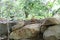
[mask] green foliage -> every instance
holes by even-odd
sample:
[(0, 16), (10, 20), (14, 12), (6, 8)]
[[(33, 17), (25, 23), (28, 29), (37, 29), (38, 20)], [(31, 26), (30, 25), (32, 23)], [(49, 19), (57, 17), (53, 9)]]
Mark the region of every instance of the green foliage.
[(59, 5), (60, 4), (60, 0), (58, 0)]
[[(49, 2), (46, 4), (43, 3), (42, 0), (1, 0), (0, 3), (0, 17), (3, 17), (8, 19), (8, 17), (10, 21), (10, 16), (14, 16), (15, 18), (14, 17), (15, 20), (19, 19), (23, 19), (23, 20), (27, 19), (31, 19), (32, 17), (33, 16), (38, 19), (42, 18), (51, 17), (54, 11), (54, 9), (52, 13), (50, 13), (50, 11), (52, 8), (54, 4), (54, 2), (47, 1)], [(58, 0), (58, 4), (60, 1)], [(27, 16), (27, 17), (26, 18), (26, 16)]]

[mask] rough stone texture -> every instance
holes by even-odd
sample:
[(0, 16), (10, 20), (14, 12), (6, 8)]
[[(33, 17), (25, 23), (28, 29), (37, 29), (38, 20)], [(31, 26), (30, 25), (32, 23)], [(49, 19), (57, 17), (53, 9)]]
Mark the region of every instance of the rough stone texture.
[(45, 40), (56, 40), (60, 39), (60, 25), (54, 25), (56, 26), (51, 26), (45, 31), (43, 35)]
[[(12, 31), (13, 30), (10, 34), (10, 38), (13, 39), (21, 39), (30, 38), (34, 39), (35, 40), (35, 38), (31, 38), (33, 37), (37, 36), (36, 37), (38, 36), (35, 35), (40, 32), (45, 33), (45, 31), (48, 27), (49, 29), (49, 26), (53, 26), (59, 24), (59, 21), (56, 20), (56, 18), (45, 18), (47, 19), (38, 20), (30, 21), (32, 20), (22, 21), (18, 22), (17, 24), (12, 27)], [(42, 26), (39, 25), (43, 24), (42, 25)], [(37, 40), (39, 39), (36, 38), (36, 39)], [(43, 36), (43, 35), (42, 34), (42, 36)], [(38, 38), (39, 38), (40, 37), (38, 37)], [(29, 40), (30, 40), (31, 39), (29, 39)]]
[(60, 22), (55, 18), (46, 18), (45, 21), (44, 25), (49, 25), (60, 24)]
[[(14, 25), (14, 23), (11, 22), (9, 23), (10, 26), (9, 26), (10, 28), (12, 27), (12, 32), (11, 32), (9, 37), (10, 37), (10, 39), (15, 39), (15, 40), (43, 40), (43, 37), (45, 40), (58, 40), (60, 38), (60, 27), (59, 27), (60, 25), (59, 26), (60, 22), (59, 22), (59, 18), (54, 18), (54, 17), (53, 18), (46, 18), (41, 20), (36, 20), (35, 18), (34, 20), (19, 20), (19, 21), (17, 21), (16, 25)], [(0, 21), (0, 34), (5, 34), (7, 32), (7, 22), (6, 21), (3, 21), (2, 22)], [(55, 25), (57, 25), (55, 26)], [(14, 26), (13, 25), (14, 25)], [(13, 26), (13, 27), (12, 26)], [(41, 34), (42, 33), (42, 34)]]
[(18, 21), (17, 24), (12, 27), (12, 31), (22, 28), (25, 24), (25, 21)]
[(56, 21), (56, 18), (47, 18), (42, 20), (45, 20), (41, 23), (43, 23), (40, 29), (41, 32), (43, 32), (50, 26), (52, 26), (60, 24), (60, 23), (57, 19)]
[(40, 30), (40, 24), (31, 24), (27, 25), (20, 29), (14, 31), (10, 34), (10, 38), (13, 39), (19, 39), (30, 38), (36, 36), (37, 32), (38, 34)]
[(42, 20), (44, 20), (44, 21), (40, 29), (42, 33), (43, 32), (45, 31), (45, 30), (51, 26), (57, 25), (60, 24), (60, 22), (55, 18), (47, 18)]
[[(4, 22), (5, 21), (1, 22), (3, 21), (0, 21), (0, 36), (2, 34), (6, 34), (8, 32), (7, 29), (7, 21)], [(8, 21), (9, 25), (9, 30), (13, 25), (17, 24), (14, 22), (9, 23)]]

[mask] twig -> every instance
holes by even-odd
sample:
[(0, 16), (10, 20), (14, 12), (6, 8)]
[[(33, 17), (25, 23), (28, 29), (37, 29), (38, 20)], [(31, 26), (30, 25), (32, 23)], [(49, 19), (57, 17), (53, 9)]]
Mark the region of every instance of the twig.
[(42, 19), (44, 20), (40, 26), (40, 30), (41, 32), (41, 28), (46, 21), (46, 19)]
[(9, 25), (9, 20), (7, 20), (7, 25), (8, 35), (8, 39), (6, 40), (9, 40), (9, 32), (10, 34)]

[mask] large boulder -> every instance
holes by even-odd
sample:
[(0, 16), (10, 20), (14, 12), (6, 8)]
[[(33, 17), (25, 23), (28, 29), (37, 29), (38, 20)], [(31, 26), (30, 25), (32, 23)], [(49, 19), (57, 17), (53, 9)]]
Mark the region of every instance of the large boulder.
[(51, 26), (44, 32), (43, 37), (45, 40), (56, 40), (60, 39), (60, 25), (54, 25), (56, 26)]
[(38, 23), (34, 24), (31, 24), (27, 25), (20, 29), (14, 30), (16, 31), (11, 32), (10, 37), (10, 39), (20, 39), (31, 38), (36, 36), (36, 34), (38, 34), (40, 30), (40, 24), (36, 24)]

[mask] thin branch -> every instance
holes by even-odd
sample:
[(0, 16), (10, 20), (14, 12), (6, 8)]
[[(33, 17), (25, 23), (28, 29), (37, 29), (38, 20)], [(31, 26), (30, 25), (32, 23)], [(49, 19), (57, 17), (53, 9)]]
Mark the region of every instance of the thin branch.
[(8, 39), (6, 40), (9, 40), (9, 35), (10, 31), (9, 26), (9, 20), (7, 20), (7, 25), (8, 35)]

